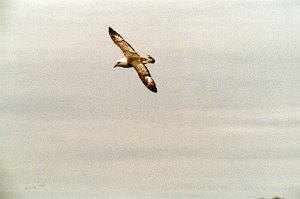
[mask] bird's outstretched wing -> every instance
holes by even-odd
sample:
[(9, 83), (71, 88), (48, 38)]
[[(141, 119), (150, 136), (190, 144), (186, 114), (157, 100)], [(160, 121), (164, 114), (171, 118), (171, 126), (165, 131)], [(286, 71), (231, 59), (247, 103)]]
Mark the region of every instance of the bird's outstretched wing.
[(123, 37), (110, 27), (109, 28), (109, 33), (114, 43), (122, 50), (124, 55), (127, 57), (128, 55), (134, 53), (132, 54), (137, 54), (137, 52), (133, 49), (131, 45), (123, 39)]
[(157, 88), (155, 83), (149, 71), (146, 66), (142, 63), (141, 59), (136, 59), (130, 63), (135, 69), (143, 83), (148, 89), (155, 93), (157, 93)]

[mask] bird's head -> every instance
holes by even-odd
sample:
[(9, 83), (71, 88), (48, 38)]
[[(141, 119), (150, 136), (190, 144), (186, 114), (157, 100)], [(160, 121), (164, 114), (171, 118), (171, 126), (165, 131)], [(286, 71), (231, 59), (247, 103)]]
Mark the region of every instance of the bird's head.
[(125, 68), (128, 67), (127, 59), (125, 57), (123, 58), (122, 58), (116, 61), (115, 66), (114, 64), (114, 68), (117, 67), (121, 67)]

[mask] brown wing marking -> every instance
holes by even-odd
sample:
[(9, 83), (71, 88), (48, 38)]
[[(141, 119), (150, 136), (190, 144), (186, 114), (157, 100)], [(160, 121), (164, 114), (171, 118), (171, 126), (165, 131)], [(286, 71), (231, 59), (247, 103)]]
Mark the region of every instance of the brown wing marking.
[(143, 83), (149, 90), (155, 93), (157, 92), (157, 88), (155, 83), (149, 71), (145, 65), (140, 60), (138, 61), (134, 61), (130, 63), (135, 69)]
[(111, 37), (111, 38), (116, 45), (120, 48), (125, 56), (129, 55), (127, 54), (133, 54), (131, 53), (137, 54), (136, 52), (128, 42), (123, 39), (123, 37), (110, 27), (109, 28), (109, 33)]

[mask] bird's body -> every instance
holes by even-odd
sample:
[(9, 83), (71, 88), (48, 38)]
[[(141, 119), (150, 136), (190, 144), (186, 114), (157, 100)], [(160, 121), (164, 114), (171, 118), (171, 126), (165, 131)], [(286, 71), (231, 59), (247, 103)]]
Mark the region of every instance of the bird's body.
[(110, 27), (109, 28), (109, 33), (111, 37), (114, 42), (122, 51), (125, 56), (117, 61), (114, 67), (130, 68), (133, 67), (146, 87), (153, 92), (157, 92), (156, 84), (151, 76), (149, 71), (144, 64), (153, 63), (156, 61), (149, 55), (145, 56), (141, 56), (123, 39), (121, 35), (120, 35)]

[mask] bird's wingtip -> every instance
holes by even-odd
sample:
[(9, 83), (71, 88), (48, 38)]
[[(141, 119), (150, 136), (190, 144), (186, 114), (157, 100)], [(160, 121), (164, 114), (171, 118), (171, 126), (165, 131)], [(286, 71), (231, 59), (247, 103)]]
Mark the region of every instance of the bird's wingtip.
[(151, 91), (155, 93), (157, 93), (157, 89), (156, 85), (154, 81), (150, 76), (146, 76), (145, 78), (145, 82), (144, 82), (147, 88)]
[(107, 29), (109, 29), (109, 33), (113, 34), (114, 33), (116, 32), (110, 27)]
[(157, 93), (157, 89), (155, 88), (151, 88), (150, 90), (150, 88), (148, 89), (154, 93)]

